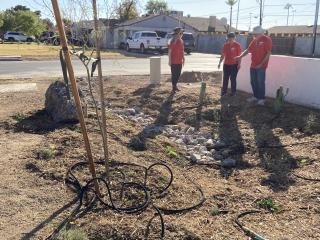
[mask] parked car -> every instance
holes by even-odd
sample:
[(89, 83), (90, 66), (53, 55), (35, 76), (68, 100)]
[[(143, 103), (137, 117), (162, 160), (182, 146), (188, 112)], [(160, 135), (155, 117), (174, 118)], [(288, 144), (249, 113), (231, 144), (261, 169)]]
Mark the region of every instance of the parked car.
[[(71, 37), (68, 38), (68, 43), (73, 45), (76, 46), (82, 46), (84, 45), (84, 41)], [(60, 38), (57, 34), (57, 36), (49, 37), (47, 41), (47, 42), (56, 46), (59, 46), (60, 44)]]
[(144, 53), (149, 50), (157, 51), (161, 53), (167, 44), (164, 42), (162, 38), (158, 37), (157, 33), (152, 31), (142, 31), (138, 32), (135, 32), (133, 36), (127, 39), (126, 44), (126, 49), (129, 53), (129, 51), (133, 50), (131, 49), (140, 50), (140, 53)]
[(189, 54), (193, 51), (194, 51), (195, 47), (195, 40), (192, 33), (185, 32), (184, 34), (183, 32), (183, 35), (182, 40), (184, 41), (184, 45), (185, 51), (188, 55)]
[(45, 31), (47, 32), (44, 32), (40, 35), (39, 40), (41, 42), (46, 42), (50, 39), (49, 38), (54, 36), (54, 32), (50, 31)]
[(13, 32), (9, 31), (4, 34), (4, 40), (12, 42), (17, 41), (21, 41), (32, 42), (36, 39), (35, 38), (34, 36), (29, 36), (23, 33), (19, 32)]
[[(184, 42), (184, 48), (186, 53), (189, 54), (193, 51), (194, 51), (195, 47), (195, 40), (192, 33), (184, 32), (183, 35), (182, 39)], [(163, 40), (165, 44), (166, 42), (166, 46), (164, 48), (166, 52), (167, 50), (167, 45), (168, 45), (171, 38), (172, 38), (172, 34), (168, 32)]]
[[(194, 51), (196, 44), (196, 42), (194, 38), (192, 33), (184, 32), (182, 38), (184, 45), (184, 51), (188, 54), (189, 54), (193, 51)], [(172, 38), (172, 34), (170, 33), (168, 33), (165, 38), (166, 38), (168, 42)]]

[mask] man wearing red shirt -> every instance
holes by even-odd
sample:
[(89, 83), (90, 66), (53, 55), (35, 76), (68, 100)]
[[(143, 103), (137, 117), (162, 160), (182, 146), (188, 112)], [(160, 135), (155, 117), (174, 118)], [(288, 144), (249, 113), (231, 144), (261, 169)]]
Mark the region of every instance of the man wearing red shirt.
[(221, 92), (221, 96), (225, 96), (227, 93), (229, 78), (231, 82), (231, 96), (234, 96), (236, 93), (236, 80), (238, 72), (240, 68), (241, 61), (239, 60), (235, 60), (235, 57), (240, 55), (241, 53), (241, 48), (240, 44), (235, 41), (235, 34), (230, 32), (227, 36), (227, 40), (223, 48), (218, 68), (220, 68), (222, 62), (224, 59), (223, 72), (223, 82)]
[(264, 34), (266, 31), (259, 26), (253, 29), (252, 33), (255, 37), (246, 50), (239, 56), (234, 59), (240, 59), (249, 53), (251, 53), (252, 64), (250, 69), (251, 83), (252, 88), (253, 92), (253, 96), (246, 101), (250, 102), (258, 101), (258, 105), (264, 106), (265, 102), (265, 87), (266, 71), (271, 53), (272, 47), (272, 39)]
[(183, 32), (181, 28), (178, 27), (174, 29), (174, 30), (172, 39), (170, 39), (168, 44), (168, 48), (169, 66), (171, 67), (172, 79), (172, 91), (175, 92), (180, 90), (177, 88), (177, 84), (181, 74), (182, 68), (184, 64), (185, 60), (184, 53), (184, 44), (182, 39), (183, 33)]

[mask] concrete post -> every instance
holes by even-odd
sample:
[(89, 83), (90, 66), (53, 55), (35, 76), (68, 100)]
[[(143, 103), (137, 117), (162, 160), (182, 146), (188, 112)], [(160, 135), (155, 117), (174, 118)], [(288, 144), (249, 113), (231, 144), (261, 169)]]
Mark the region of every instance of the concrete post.
[(150, 84), (160, 84), (161, 74), (161, 58), (159, 57), (150, 57)]

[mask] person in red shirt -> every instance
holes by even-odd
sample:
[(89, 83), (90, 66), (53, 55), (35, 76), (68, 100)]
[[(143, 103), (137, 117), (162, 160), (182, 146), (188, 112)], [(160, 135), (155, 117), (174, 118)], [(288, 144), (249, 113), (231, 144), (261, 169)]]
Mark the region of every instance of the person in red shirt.
[(229, 80), (230, 78), (231, 84), (231, 96), (234, 96), (236, 93), (236, 80), (238, 72), (240, 68), (241, 61), (239, 60), (235, 60), (235, 57), (240, 55), (241, 53), (241, 47), (239, 43), (235, 41), (235, 37), (236, 37), (234, 33), (229, 33), (227, 36), (227, 40), (223, 48), (218, 68), (220, 68), (222, 62), (224, 59), (223, 72), (223, 80), (221, 92), (221, 96), (225, 96), (227, 93), (228, 86)]
[(177, 84), (181, 74), (182, 68), (184, 64), (185, 60), (184, 53), (184, 44), (182, 39), (183, 33), (182, 29), (178, 27), (177, 26), (172, 34), (173, 35), (172, 39), (170, 39), (168, 44), (168, 48), (169, 66), (171, 67), (172, 81), (172, 91), (175, 92), (180, 90), (177, 88)]
[(255, 37), (246, 50), (239, 56), (235, 58), (236, 60), (240, 59), (245, 56), (249, 53), (251, 53), (251, 59), (252, 61), (250, 71), (251, 80), (251, 84), (253, 92), (253, 97), (247, 99), (248, 102), (258, 101), (258, 105), (264, 106), (265, 102), (265, 90), (266, 70), (268, 66), (270, 55), (271, 57), (272, 45), (272, 39), (264, 34), (266, 31), (259, 26), (253, 29), (252, 33)]

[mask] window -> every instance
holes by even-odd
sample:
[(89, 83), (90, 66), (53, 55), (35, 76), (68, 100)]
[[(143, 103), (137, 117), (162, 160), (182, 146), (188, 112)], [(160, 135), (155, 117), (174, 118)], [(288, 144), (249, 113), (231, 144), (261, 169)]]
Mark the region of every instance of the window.
[(154, 32), (143, 32), (142, 35), (142, 37), (158, 37), (156, 33)]
[(182, 38), (184, 40), (194, 40), (194, 38), (192, 34), (184, 34)]
[(139, 37), (139, 33), (135, 33), (133, 36), (133, 39), (138, 39)]

